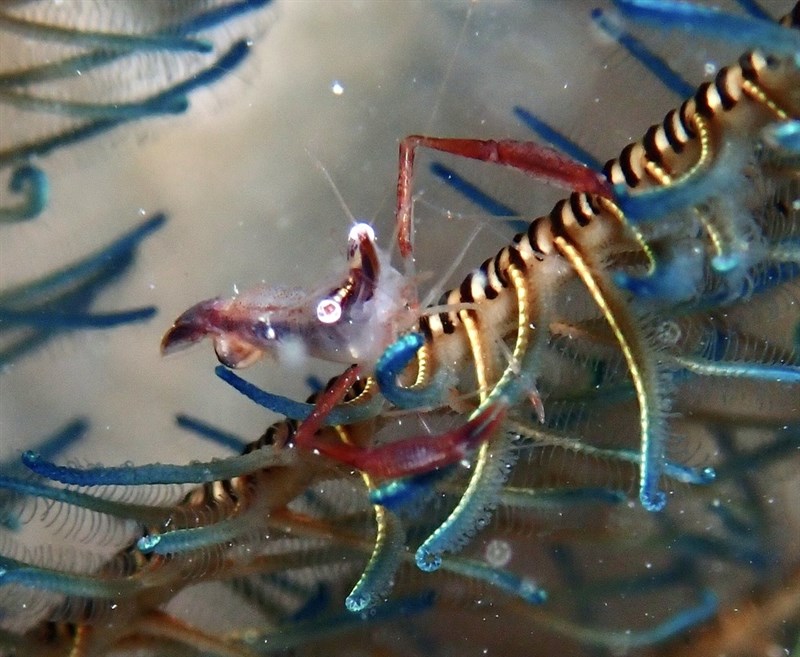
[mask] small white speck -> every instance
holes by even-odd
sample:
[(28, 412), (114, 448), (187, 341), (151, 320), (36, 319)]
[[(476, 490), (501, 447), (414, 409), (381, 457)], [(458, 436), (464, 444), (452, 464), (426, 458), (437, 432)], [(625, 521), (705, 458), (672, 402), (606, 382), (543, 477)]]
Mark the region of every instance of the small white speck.
[(487, 543), (484, 555), (487, 563), (496, 568), (502, 568), (508, 564), (512, 555), (512, 550), (511, 546), (507, 541), (500, 539), (492, 539)]
[(334, 81), (331, 87), (331, 89), (334, 94), (335, 95), (339, 96), (343, 94), (344, 90), (344, 88), (342, 84), (338, 81)]

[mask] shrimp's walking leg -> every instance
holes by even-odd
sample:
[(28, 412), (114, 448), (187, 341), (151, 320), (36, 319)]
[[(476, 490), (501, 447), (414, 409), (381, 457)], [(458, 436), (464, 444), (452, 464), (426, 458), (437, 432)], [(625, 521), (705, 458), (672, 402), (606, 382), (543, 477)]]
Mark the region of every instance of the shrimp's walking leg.
[(611, 187), (604, 176), (581, 163), (550, 148), (531, 142), (511, 140), (487, 140), (431, 137), (411, 135), (400, 142), (396, 216), (399, 248), (402, 256), (407, 259), (412, 253), (412, 181), (415, 152), (419, 146), (476, 160), (501, 164), (517, 169), (534, 177), (571, 190), (590, 193), (609, 198), (613, 196)]
[(347, 392), (359, 378), (360, 369), (358, 365), (353, 365), (335, 380), (333, 384), (320, 395), (308, 417), (301, 423), (294, 437), (294, 441), (299, 447), (307, 449), (316, 449), (317, 445), (314, 436), (322, 427), (326, 417), (344, 398)]

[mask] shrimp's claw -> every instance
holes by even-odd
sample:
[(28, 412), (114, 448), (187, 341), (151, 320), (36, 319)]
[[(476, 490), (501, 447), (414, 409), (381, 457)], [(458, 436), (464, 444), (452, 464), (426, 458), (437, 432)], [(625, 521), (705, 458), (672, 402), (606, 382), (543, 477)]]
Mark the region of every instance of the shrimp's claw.
[(220, 362), (229, 368), (241, 368), (249, 366), (263, 356), (265, 351), (235, 336), (226, 325), (230, 311), (230, 302), (218, 297), (198, 303), (187, 310), (178, 317), (161, 340), (161, 351), (164, 356), (188, 347), (208, 336), (212, 337), (216, 354)]
[(448, 432), (432, 436), (428, 434), (410, 437), (367, 449), (363, 449), (349, 444), (319, 441), (305, 447), (312, 448), (328, 457), (380, 479), (397, 479), (429, 473), (457, 463), (465, 458), (467, 454), (495, 436), (505, 417), (507, 408), (505, 404), (499, 403), (488, 407), (468, 422)]
[(164, 335), (161, 342), (161, 351), (163, 355), (167, 355), (190, 346), (206, 337), (209, 333), (214, 332), (214, 320), (219, 311), (220, 297), (201, 302), (193, 306), (180, 315), (174, 322), (172, 326)]

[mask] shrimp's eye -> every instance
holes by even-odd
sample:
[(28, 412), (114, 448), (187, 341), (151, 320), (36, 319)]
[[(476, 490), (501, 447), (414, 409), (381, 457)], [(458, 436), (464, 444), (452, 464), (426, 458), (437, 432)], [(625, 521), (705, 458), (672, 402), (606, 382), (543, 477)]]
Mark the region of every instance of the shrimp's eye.
[(332, 324), (337, 322), (342, 316), (342, 309), (341, 305), (336, 299), (326, 298), (320, 301), (317, 306), (317, 317), (319, 321), (325, 324)]
[(275, 340), (277, 336), (276, 332), (269, 321), (260, 320), (255, 326), (254, 333), (264, 339), (269, 340)]

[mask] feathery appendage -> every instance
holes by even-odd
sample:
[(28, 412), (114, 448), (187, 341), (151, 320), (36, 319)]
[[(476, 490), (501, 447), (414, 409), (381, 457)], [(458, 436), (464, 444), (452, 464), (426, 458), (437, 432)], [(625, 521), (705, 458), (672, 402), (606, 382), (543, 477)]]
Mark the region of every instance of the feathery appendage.
[(82, 329), (104, 329), (149, 319), (157, 310), (151, 306), (109, 313), (94, 313), (89, 308), (98, 295), (123, 275), (133, 265), (137, 249), (143, 240), (162, 227), (167, 219), (164, 214), (156, 214), (110, 244), (85, 258), (33, 281), (0, 292), (0, 368), (45, 344), (49, 340), (66, 331)]
[[(617, 346), (596, 314), (558, 305), (535, 381), (546, 412), (543, 423), (527, 403), (515, 404), (507, 419), (520, 427), (505, 447), (518, 463), (491, 503), (496, 509), (480, 535), (465, 541), (463, 557), (444, 556), (437, 573), (419, 573), (398, 544), (413, 550), (449, 515), (469, 482), (463, 464), (386, 484), (383, 493), (392, 494), (405, 539), (394, 531), (366, 589), (375, 608), (356, 614), (341, 611), (343, 602), (376, 548), (374, 512), (362, 481), (348, 469), (315, 454), (296, 455), (290, 467), (269, 467), (258, 481), (212, 482), (191, 494), (163, 520), (146, 523), (129, 508), (110, 504), (99, 491), (74, 491), (32, 478), (0, 481), (18, 494), (130, 520), (134, 526), (118, 548), (133, 553), (126, 572), (118, 562), (101, 573), (67, 554), (15, 552), (2, 543), (6, 582), (0, 581), (1, 623), (22, 615), (22, 608), (9, 604), (22, 591), (41, 615), (102, 627), (109, 644), (163, 653), (258, 654), (275, 649), (351, 651), (374, 647), (374, 623), (391, 623), (396, 649), (441, 655), (453, 651), (452, 626), (465, 643), (554, 652), (554, 645), (577, 654), (667, 649), (670, 641), (684, 642), (697, 625), (714, 629), (714, 616), (742, 600), (753, 587), (781, 580), (796, 556), (792, 520), (784, 512), (797, 487), (798, 424), (795, 381), (786, 379), (797, 363), (797, 318), (786, 314), (787, 303), (798, 301), (797, 268), (784, 258), (797, 234), (797, 214), (790, 211), (791, 193), (773, 179), (782, 209), (756, 205), (756, 222), (778, 215), (784, 229), (778, 237), (763, 227), (768, 254), (753, 259), (745, 275), (731, 284), (724, 271), (704, 267), (687, 288), (697, 295), (662, 295), (661, 302), (629, 290), (631, 307), (642, 310), (647, 347), (666, 363), (665, 383), (671, 403), (659, 487), (669, 498), (665, 511), (651, 515), (624, 501), (634, 496), (640, 462), (635, 395)], [(464, 408), (456, 412), (439, 409), (370, 418), (342, 415), (353, 438), (385, 444), (416, 434), (426, 422), (437, 436), (463, 420)], [(226, 628), (218, 633), (167, 617), (163, 612), (141, 613), (144, 600), (166, 601), (178, 587), (198, 604), (231, 602)], [(640, 277), (648, 264), (623, 252), (608, 264), (613, 270)], [(146, 555), (134, 548), (144, 536), (162, 536), (166, 554)], [(669, 292), (681, 271), (660, 251), (663, 288)], [(24, 644), (2, 632), (0, 645), (38, 651), (39, 635), (28, 635)], [(292, 441), (289, 422), (278, 437), (263, 440), (256, 449)], [(581, 304), (587, 298), (566, 285), (559, 291)], [(207, 433), (229, 445), (231, 437), (211, 430)], [(52, 595), (70, 596), (60, 605), (50, 604)], [(291, 500), (268, 497), (291, 490)], [(325, 439), (343, 441), (328, 427)], [(95, 536), (104, 532), (79, 519)], [(100, 470), (84, 481), (103, 481)], [(126, 467), (130, 481), (142, 472)], [(386, 595), (387, 580), (394, 578), (394, 590)], [(691, 243), (705, 243), (697, 231)], [(263, 617), (275, 628), (265, 632)], [(456, 392), (467, 393), (472, 380)]]
[(113, 2), (108, 11), (71, 11), (42, 2), (16, 3), (0, 10), (0, 38), (5, 56), (0, 71), (0, 121), (5, 127), (0, 144), (0, 168), (13, 167), (9, 185), (10, 193), (24, 197), (17, 205), (0, 208), (0, 222), (32, 219), (46, 208), (49, 187), (46, 174), (38, 167), (31, 166), (28, 161), (134, 121), (185, 112), (189, 106), (189, 95), (197, 89), (210, 86), (239, 66), (247, 55), (250, 44), (262, 29), (252, 16), (269, 4), (271, 0), (221, 0), (209, 3), (174, 4), (166, 11), (155, 3), (147, 10)]

